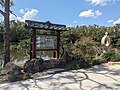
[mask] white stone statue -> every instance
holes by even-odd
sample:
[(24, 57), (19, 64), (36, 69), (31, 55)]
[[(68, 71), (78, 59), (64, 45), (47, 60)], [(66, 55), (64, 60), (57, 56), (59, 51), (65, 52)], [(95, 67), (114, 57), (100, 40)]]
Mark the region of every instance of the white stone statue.
[(111, 42), (109, 35), (108, 37), (108, 32), (105, 32), (105, 34), (102, 38), (101, 40), (101, 44), (106, 45), (104, 46), (109, 46)]

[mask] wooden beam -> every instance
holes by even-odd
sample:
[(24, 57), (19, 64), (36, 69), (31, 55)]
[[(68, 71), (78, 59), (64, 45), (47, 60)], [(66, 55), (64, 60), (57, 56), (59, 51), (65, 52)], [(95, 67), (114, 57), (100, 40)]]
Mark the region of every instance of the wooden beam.
[(57, 49), (36, 49), (36, 51), (57, 51)]

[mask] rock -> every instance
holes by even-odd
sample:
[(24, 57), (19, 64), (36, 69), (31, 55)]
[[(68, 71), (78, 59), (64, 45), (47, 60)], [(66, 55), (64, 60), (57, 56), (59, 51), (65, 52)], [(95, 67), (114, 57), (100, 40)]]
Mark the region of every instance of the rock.
[(69, 53), (66, 51), (65, 51), (62, 57), (59, 62), (59, 66), (58, 64), (59, 67), (64, 67), (68, 64), (77, 59), (79, 58), (77, 57), (71, 53)]
[(89, 68), (90, 66), (90, 65), (87, 61), (80, 59), (76, 60), (78, 59), (74, 60), (65, 66), (65, 67), (67, 70), (76, 69)]
[(62, 67), (66, 66), (69, 61), (68, 60), (70, 59), (67, 52), (65, 51), (63, 54), (63, 55), (59, 61), (58, 67)]
[(43, 71), (45, 67), (41, 64), (43, 64), (43, 59), (38, 59), (40, 60), (34, 60), (34, 68), (33, 66), (34, 72), (36, 72)]
[(31, 60), (26, 61), (25, 65), (24, 63), (24, 72), (31, 73), (35, 73), (43, 70), (44, 67), (42, 66), (43, 62), (43, 59), (35, 59)]
[(0, 74), (1, 77), (2, 75), (2, 78), (4, 81), (11, 82), (19, 80), (23, 79), (22, 78), (23, 73), (21, 72), (21, 68), (15, 65), (14, 63), (10, 62), (6, 64), (4, 68)]
[(51, 59), (47, 60), (44, 60), (40, 58), (40, 59), (29, 60), (25, 63), (24, 68), (24, 72), (29, 73), (34, 73), (44, 71), (44, 70), (56, 67), (58, 64), (58, 60)]
[(48, 59), (50, 60), (45, 60), (43, 63), (43, 67), (44, 65), (45, 69), (49, 69), (54, 68), (58, 66), (59, 60), (57, 59)]
[(33, 78), (30, 76), (33, 74), (25, 73), (24, 72), (23, 79), (24, 80)]
[(88, 62), (81, 58), (76, 56), (77, 55), (75, 55), (71, 53), (65, 52), (59, 62), (58, 66), (63, 68), (70, 69), (76, 69), (85, 68), (89, 68), (90, 66), (90, 64)]
[(41, 72), (38, 72), (30, 76), (33, 78), (41, 77), (45, 75), (45, 74)]
[(24, 64), (24, 72), (26, 73), (30, 73), (35, 74), (33, 73), (41, 72), (48, 69), (57, 68), (65, 68), (66, 66), (70, 67), (69, 66), (78, 64), (78, 66), (79, 64), (81, 68), (86, 68), (90, 66), (89, 63), (88, 64), (85, 60), (78, 58), (80, 57), (77, 57), (73, 54), (66, 52), (65, 52), (61, 59), (54, 59), (44, 60), (40, 58), (41, 59), (37, 59), (29, 60)]
[(33, 70), (34, 66), (34, 60), (29, 60), (25, 62), (23, 70), (25, 71), (23, 72), (29, 73), (33, 73), (34, 69)]
[(91, 64), (92, 66), (96, 65), (100, 65), (101, 63), (105, 63), (105, 61), (101, 60), (103, 61), (97, 60), (92, 60)]
[(31, 73), (35, 70), (33, 70), (34, 65), (34, 61), (29, 60), (25, 62), (27, 63), (24, 64), (24, 72), (28, 72)]

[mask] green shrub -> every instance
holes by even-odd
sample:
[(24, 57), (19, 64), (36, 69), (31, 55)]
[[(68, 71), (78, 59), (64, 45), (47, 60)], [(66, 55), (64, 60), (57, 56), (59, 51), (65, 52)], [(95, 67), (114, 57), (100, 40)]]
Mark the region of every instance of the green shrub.
[(108, 51), (110, 52), (106, 52), (102, 54), (102, 58), (108, 61), (120, 61), (120, 53), (116, 52), (111, 51), (113, 52)]
[(97, 52), (98, 54), (98, 48), (96, 44), (96, 42), (95, 42), (89, 37), (81, 37), (81, 38), (77, 40), (72, 48), (73, 49), (72, 52), (76, 55), (80, 57), (85, 59), (86, 60), (92, 60), (95, 56)]

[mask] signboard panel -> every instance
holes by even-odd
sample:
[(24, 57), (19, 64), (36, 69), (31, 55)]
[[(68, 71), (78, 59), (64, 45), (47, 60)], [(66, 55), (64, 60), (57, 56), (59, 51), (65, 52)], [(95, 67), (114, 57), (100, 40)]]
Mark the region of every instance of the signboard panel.
[(36, 49), (40, 49), (38, 50), (43, 49), (57, 49), (57, 36), (53, 36), (43, 35), (36, 35)]

